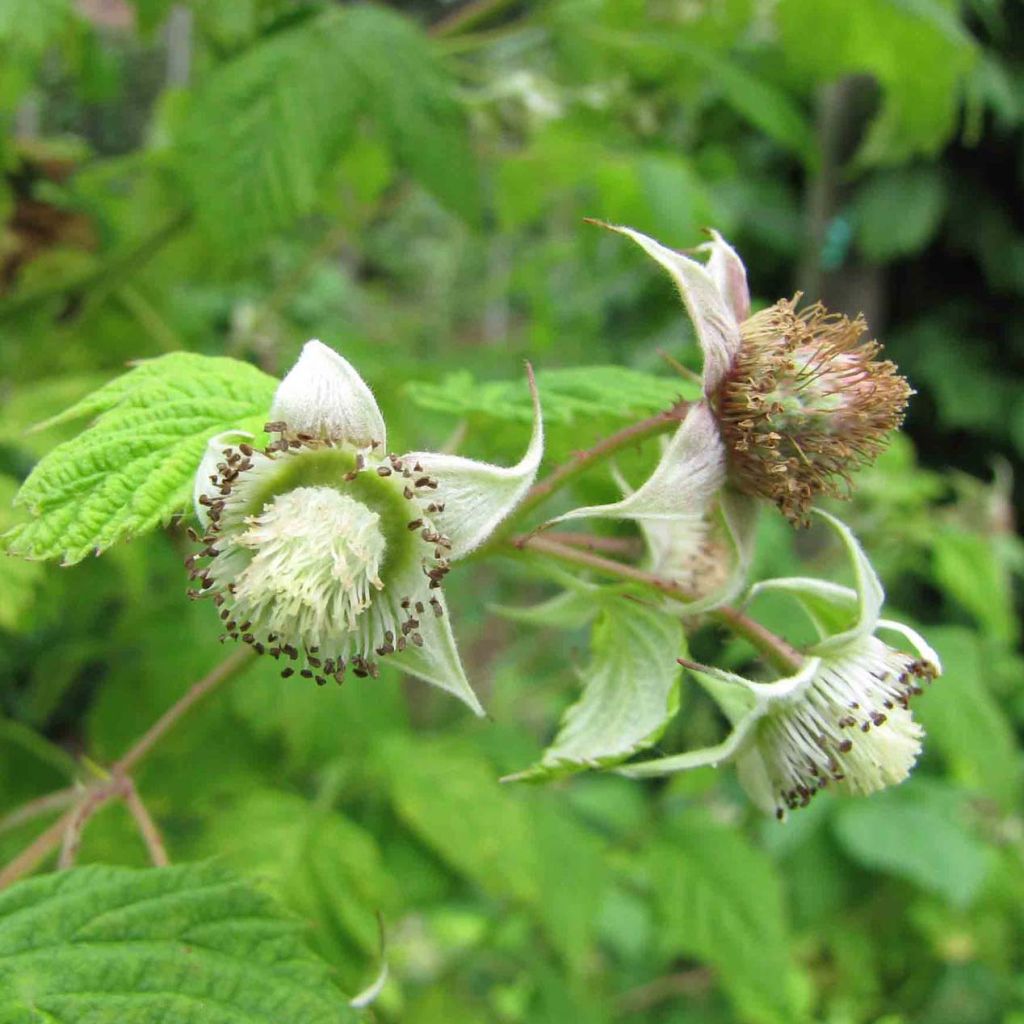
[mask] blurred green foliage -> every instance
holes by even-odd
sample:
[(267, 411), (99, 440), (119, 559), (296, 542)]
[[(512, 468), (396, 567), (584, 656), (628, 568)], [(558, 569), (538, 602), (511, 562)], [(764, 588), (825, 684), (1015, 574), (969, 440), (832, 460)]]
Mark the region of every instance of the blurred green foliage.
[[(716, 225), (747, 259), (755, 298), (765, 303), (799, 288), (868, 318), (918, 390), (904, 436), (859, 480), (856, 501), (843, 510), (875, 559), (899, 615), (922, 626), (945, 660), (945, 675), (919, 703), (929, 739), (917, 774), (900, 789), (858, 802), (823, 796), (783, 827), (755, 817), (728, 769), (647, 785), (596, 774), (540, 786), (499, 785), (497, 778), (535, 762), (577, 693), (573, 667), (587, 663), (589, 631), (570, 614), (561, 633), (490, 614), (488, 606), (525, 606), (551, 593), (540, 575), (483, 564), (462, 569), (450, 591), (466, 663), (494, 719), (475, 723), (445, 698), (385, 676), (316, 692), (257, 664), (195, 712), (141, 767), (136, 780), (177, 861), (215, 857), (276, 896), (307, 921), (310, 942), (348, 992), (374, 977), (379, 911), (388, 931), (391, 978), (371, 1014), (403, 1024), (633, 1020), (662, 1024), (994, 1024), (1024, 1020), (1024, 828), (1019, 590), (1024, 553), (1013, 527), (1024, 435), (1024, 10), (1012, 0), (572, 0), (354, 5), (314, 0), (80, 0), (0, 0), (0, 345), (0, 528), (16, 522), (8, 502), (35, 462), (74, 428), (52, 418), (136, 359), (181, 351), (240, 357), (280, 375), (306, 338), (318, 336), (350, 357), (376, 389), (398, 448), (439, 446), (456, 430), (466, 453), (502, 459), (521, 449), (529, 407), (519, 368), (526, 357), (541, 371), (551, 463), (693, 387), (661, 362), (661, 349), (693, 369), (698, 355), (670, 286), (617, 240), (581, 223), (585, 215), (632, 225), (678, 247), (697, 245), (703, 225)], [(175, 526), (68, 569), (10, 560), (0, 580), (0, 811), (68, 783), (77, 753), (110, 762), (220, 656), (215, 616), (185, 600), (183, 528)], [(819, 531), (799, 535), (765, 517), (758, 573), (841, 572), (841, 556)], [(146, 854), (123, 807), (111, 806), (88, 826), (80, 861), (142, 866)], [(722, 729), (711, 704), (691, 687), (663, 747), (712, 742)], [(695, 657), (741, 666), (750, 651), (706, 628), (690, 638)], [(753, 609), (768, 626), (791, 632), (789, 607), (766, 596)], [(40, 830), (34, 822), (0, 831), (4, 862)], [(575, 500), (604, 501), (615, 489), (604, 474), (578, 483)]]

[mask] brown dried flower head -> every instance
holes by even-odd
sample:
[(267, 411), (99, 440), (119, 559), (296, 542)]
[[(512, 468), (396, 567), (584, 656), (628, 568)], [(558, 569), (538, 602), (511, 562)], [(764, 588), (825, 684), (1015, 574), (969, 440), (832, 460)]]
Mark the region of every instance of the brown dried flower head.
[(852, 318), (830, 313), (819, 303), (798, 310), (799, 294), (748, 317), (740, 325), (740, 348), (712, 400), (728, 452), (730, 480), (746, 493), (772, 500), (794, 524), (805, 525), (812, 502), (820, 495), (848, 497), (851, 471), (872, 461), (886, 445), (888, 433), (900, 427), (911, 389), (892, 362), (878, 359), (881, 348), (877, 341), (863, 340), (867, 327), (863, 317)]

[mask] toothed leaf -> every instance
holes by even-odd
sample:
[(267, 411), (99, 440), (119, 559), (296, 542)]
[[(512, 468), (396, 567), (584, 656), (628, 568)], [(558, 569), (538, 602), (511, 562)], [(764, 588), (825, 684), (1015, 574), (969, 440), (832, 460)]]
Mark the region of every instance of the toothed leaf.
[(154, 528), (190, 505), (193, 477), (209, 436), (233, 428), (261, 430), (277, 381), (251, 365), (227, 358), (175, 353), (141, 363), (88, 396), (50, 422), (63, 422), (80, 416), (97, 415), (95, 422), (73, 439), (57, 446), (39, 462), (17, 495), (16, 502), (34, 515), (5, 534), (8, 552), (33, 559), (61, 558), (66, 565)]
[(357, 1019), (331, 978), (330, 969), (310, 952), (303, 941), (303, 922), (285, 916), (271, 899), (221, 868), (211, 865), (138, 870), (95, 866), (25, 880), (0, 895), (0, 1020), (30, 1024), (59, 1021), (71, 1024), (155, 1024), (172, 1020), (184, 1024), (261, 1024), (269, 1021), (301, 1020), (306, 1024), (344, 1024)]

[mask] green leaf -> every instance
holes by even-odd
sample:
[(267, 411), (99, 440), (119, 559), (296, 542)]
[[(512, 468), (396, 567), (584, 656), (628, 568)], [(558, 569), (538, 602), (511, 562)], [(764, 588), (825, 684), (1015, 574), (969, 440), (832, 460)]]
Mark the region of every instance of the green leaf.
[(706, 813), (690, 810), (677, 817), (670, 843), (662, 842), (652, 848), (649, 859), (651, 879), (662, 924), (660, 935), (664, 955), (693, 955), (718, 969), (723, 986), (744, 1019), (769, 1024), (790, 1024), (805, 1019), (800, 1007), (779, 878), (772, 863), (734, 828), (717, 825)]
[[(273, 891), (288, 907), (316, 925), (310, 941), (319, 952), (344, 968), (354, 966), (358, 969), (344, 979), (353, 985), (360, 984), (368, 974), (369, 959), (378, 951), (377, 911), (391, 918), (399, 904), (395, 884), (383, 867), (379, 847), (371, 834), (335, 812), (315, 806), (297, 795), (278, 790), (256, 789), (227, 807), (221, 798), (212, 811), (212, 827), (204, 838), (204, 847), (238, 871), (271, 886)], [(361, 955), (353, 957), (353, 946)]]
[(913, 705), (915, 715), (925, 727), (928, 744), (938, 749), (948, 764), (953, 777), (977, 792), (996, 798), (1009, 809), (1020, 792), (1021, 765), (1012, 725), (985, 681), (992, 667), (979, 637), (967, 629), (954, 627), (931, 627), (928, 638), (942, 658), (943, 674)]
[(491, 611), (507, 619), (540, 627), (559, 629), (577, 629), (588, 623), (599, 611), (598, 603), (593, 594), (582, 590), (566, 590), (538, 604), (524, 607), (502, 606), (491, 606)]
[(598, 40), (624, 49), (651, 48), (666, 50), (695, 65), (706, 74), (708, 82), (721, 92), (725, 102), (757, 129), (797, 155), (808, 165), (817, 161), (817, 151), (809, 120), (789, 96), (771, 82), (753, 74), (739, 64), (701, 45), (688, 42), (681, 33), (656, 34), (637, 32), (626, 34), (596, 32)]
[(933, 539), (934, 571), (937, 583), (970, 612), (986, 634), (1011, 644), (1019, 634), (1020, 623), (1015, 609), (1009, 574), (991, 538), (978, 534), (950, 528), (937, 533)]
[(0, 45), (28, 54), (41, 54), (56, 34), (62, 30), (70, 13), (70, 0), (6, 0), (0, 6)]
[(873, 262), (882, 263), (911, 254), (921, 249), (930, 241), (938, 227), (946, 207), (946, 189), (941, 174), (933, 167), (919, 167), (877, 173), (859, 190), (853, 205), (852, 215), (856, 225), (858, 245), (865, 256)]
[(5, 536), (9, 552), (33, 559), (61, 558), (66, 565), (158, 526), (190, 504), (193, 478), (208, 439), (230, 428), (259, 433), (277, 381), (252, 366), (232, 359), (176, 353), (141, 363), (87, 397), (50, 422), (55, 424), (76, 417), (98, 414), (96, 422), (75, 438), (58, 446), (39, 462), (18, 493), (16, 503), (30, 510), (35, 518), (10, 530)]
[(954, 792), (916, 780), (899, 788), (878, 794), (867, 800), (847, 803), (838, 808), (834, 821), (836, 835), (848, 855), (866, 867), (900, 876), (944, 898), (954, 906), (965, 907), (971, 904), (979, 892), (988, 870), (987, 850), (964, 827), (959, 799)]
[(596, 927), (600, 897), (606, 884), (601, 846), (587, 829), (546, 791), (500, 785), (495, 767), (468, 743), (450, 740), (417, 741), (408, 737), (390, 737), (378, 744), (379, 765), (388, 780), (392, 802), (401, 820), (457, 873), (472, 881), (491, 897), (511, 901), (530, 909), (550, 941), (570, 965), (581, 966), (590, 954), (589, 941)]
[(407, 736), (384, 739), (379, 746), (379, 762), (389, 781), (392, 799), (399, 816), (450, 865), (479, 884), (487, 893), (531, 903), (537, 901), (539, 863), (531, 824), (522, 792), (500, 784), (491, 765), (478, 754), (457, 742), (443, 741), (412, 743)]
[[(699, 386), (675, 377), (661, 377), (617, 366), (590, 366), (579, 368), (539, 371), (537, 378), (546, 423), (568, 424), (582, 418), (609, 417), (626, 420), (652, 414), (668, 408), (681, 398), (692, 399), (699, 397)], [(405, 389), (414, 403), (422, 408), (462, 417), (476, 415), (498, 420), (528, 423), (532, 421), (532, 407), (526, 383), (522, 380), (479, 382), (466, 370), (445, 376), (441, 383), (410, 382)]]
[(20, 882), (0, 895), (0, 1020), (14, 1024), (166, 1024), (267, 1024), (296, 1020), (308, 1024), (336, 1024), (357, 1020), (324, 965), (304, 947), (300, 922), (284, 917), (271, 900), (222, 869), (207, 864), (143, 870), (89, 866)]
[(272, 35), (221, 68), (197, 91), (179, 137), (179, 168), (193, 194), (201, 226), (219, 248), (229, 250), (256, 243), (315, 208), (327, 178), (348, 145), (361, 118), (368, 113), (400, 163), (451, 209), (474, 222), (480, 217), (480, 191), (462, 109), (454, 97), (454, 89), (425, 36), (408, 19), (379, 7), (361, 5), (332, 9)]
[(975, 59), (975, 43), (946, 5), (938, 0), (813, 0), (780, 0), (776, 15), (785, 56), (793, 69), (807, 73), (821, 83), (832, 82), (845, 73), (874, 75), (885, 96), (858, 156), (866, 163), (896, 165), (917, 154), (934, 155), (956, 130), (962, 87)]
[(592, 660), (582, 674), (583, 695), (564, 715), (559, 733), (538, 764), (512, 778), (538, 780), (614, 765), (655, 743), (678, 709), (681, 669), (675, 659), (685, 653), (684, 633), (679, 618), (625, 597), (607, 599), (592, 633)]
[[(27, 623), (29, 614), (35, 602), (37, 591), (42, 581), (44, 570), (42, 566), (21, 560), (7, 559), (0, 574), (0, 629), (14, 631)], [(17, 488), (17, 481), (0, 473), (0, 532), (12, 528), (15, 524), (16, 516), (11, 507)]]

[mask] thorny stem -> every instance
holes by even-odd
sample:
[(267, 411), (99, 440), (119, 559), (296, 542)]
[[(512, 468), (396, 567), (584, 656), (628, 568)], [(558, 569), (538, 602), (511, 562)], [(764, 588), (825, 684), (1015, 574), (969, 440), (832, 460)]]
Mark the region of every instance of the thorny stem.
[(248, 647), (235, 652), (198, 681), (141, 736), (111, 768), (109, 777), (79, 790), (63, 790), (32, 801), (0, 820), (0, 826), (11, 827), (54, 808), (62, 806), (77, 795), (75, 804), (0, 871), (0, 890), (32, 871), (60, 845), (61, 851), (58, 867), (68, 867), (74, 862), (83, 829), (92, 815), (112, 799), (122, 798), (135, 821), (154, 865), (165, 866), (169, 861), (157, 827), (144, 805), (129, 774), (150, 752), (157, 743), (184, 717), (191, 708), (242, 668), (254, 655)]
[[(633, 566), (612, 560), (567, 544), (551, 536), (530, 535), (513, 538), (506, 550), (530, 550), (565, 563), (591, 569), (604, 575), (640, 584), (682, 602), (689, 602), (694, 599), (692, 594), (678, 584)], [(730, 607), (720, 607), (705, 613), (745, 639), (777, 669), (787, 676), (798, 670), (803, 660), (799, 652), (784, 640), (738, 610)]]

